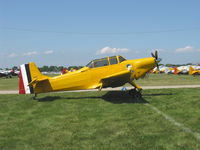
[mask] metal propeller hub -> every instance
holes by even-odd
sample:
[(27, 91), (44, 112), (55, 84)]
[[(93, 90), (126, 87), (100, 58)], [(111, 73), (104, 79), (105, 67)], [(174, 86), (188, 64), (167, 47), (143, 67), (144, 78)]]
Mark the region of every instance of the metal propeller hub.
[(158, 63), (163, 59), (159, 58), (155, 61)]

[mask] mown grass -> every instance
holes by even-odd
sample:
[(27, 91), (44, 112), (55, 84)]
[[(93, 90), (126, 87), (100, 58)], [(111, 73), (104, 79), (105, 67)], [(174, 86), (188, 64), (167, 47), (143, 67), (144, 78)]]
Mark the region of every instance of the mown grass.
[[(184, 75), (175, 75), (157, 74), (150, 74), (148, 77), (148, 74), (145, 78), (137, 80), (135, 82), (142, 86), (156, 86), (163, 85), (161, 86), (168, 85), (196, 85), (200, 84), (200, 76), (196, 76)], [(0, 78), (0, 90), (18, 90), (18, 77), (14, 77), (12, 78)], [(128, 84), (126, 84), (126, 86), (131, 86)]]
[[(9, 78), (1, 77), (0, 80), (0, 90), (18, 90), (19, 84), (19, 78), (16, 76), (11, 77), (13, 78)], [(58, 74), (49, 74), (51, 75), (47, 75), (50, 76), (55, 76)]]
[(19, 82), (19, 81), (18, 77), (13, 77), (11, 78), (0, 78), (0, 90), (18, 90)]
[(97, 149), (126, 149), (135, 149), (144, 150), (148, 149), (155, 150), (184, 150), (195, 150), (200, 149), (200, 142), (191, 134), (184, 131), (167, 120), (148, 106), (151, 105), (157, 108), (161, 111), (174, 118), (175, 120), (191, 129), (195, 132), (200, 133), (200, 100), (199, 102), (200, 88), (194, 89), (176, 89), (146, 90), (143, 91), (143, 100), (135, 101), (125, 92), (120, 91), (102, 92), (85, 92), (63, 93), (52, 93), (39, 95), (38, 100), (32, 100), (30, 95), (0, 95), (0, 150), (6, 150), (15, 149), (19, 150), (28, 149), (40, 149), (44, 150), (49, 149), (85, 149), (90, 150)]
[(137, 80), (136, 83), (137, 83), (143, 86), (156, 86), (173, 85), (196, 85), (200, 84), (200, 76), (183, 75), (178, 75), (168, 74), (170, 75), (164, 74), (150, 74), (145, 77), (145, 78)]

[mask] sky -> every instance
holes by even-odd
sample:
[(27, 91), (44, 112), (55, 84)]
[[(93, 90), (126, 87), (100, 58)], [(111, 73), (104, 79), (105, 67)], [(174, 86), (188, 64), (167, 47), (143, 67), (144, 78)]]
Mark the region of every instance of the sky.
[(79, 65), (86, 65), (90, 60), (107, 56), (121, 55), (128, 59), (134, 59), (146, 57), (151, 57), (150, 53), (158, 49), (159, 55), (163, 64), (175, 64), (200, 63), (200, 11), (199, 13), (200, 4), (200, 0), (108, 0), (20, 0), (0, 0), (0, 68), (16, 66), (33, 61), (39, 66), (48, 65), (60, 65), (64, 66)]

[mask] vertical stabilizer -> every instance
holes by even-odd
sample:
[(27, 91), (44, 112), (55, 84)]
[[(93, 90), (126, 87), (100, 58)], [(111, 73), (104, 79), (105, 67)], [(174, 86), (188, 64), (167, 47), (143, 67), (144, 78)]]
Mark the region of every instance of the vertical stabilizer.
[(191, 65), (189, 68), (189, 75), (192, 75), (194, 70), (194, 69)]

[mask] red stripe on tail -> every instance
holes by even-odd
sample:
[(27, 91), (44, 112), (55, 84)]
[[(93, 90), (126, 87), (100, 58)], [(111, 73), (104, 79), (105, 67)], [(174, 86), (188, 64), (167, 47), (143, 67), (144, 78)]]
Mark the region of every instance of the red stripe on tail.
[(19, 80), (19, 94), (25, 94), (25, 89), (23, 80), (21, 71), (21, 67), (20, 69)]

